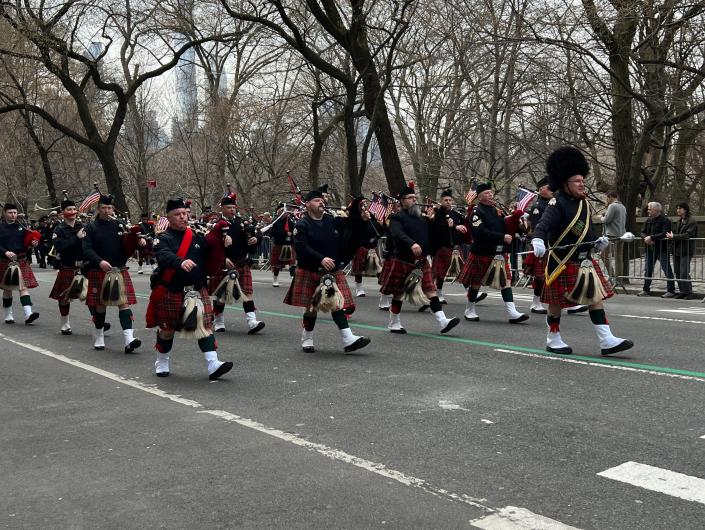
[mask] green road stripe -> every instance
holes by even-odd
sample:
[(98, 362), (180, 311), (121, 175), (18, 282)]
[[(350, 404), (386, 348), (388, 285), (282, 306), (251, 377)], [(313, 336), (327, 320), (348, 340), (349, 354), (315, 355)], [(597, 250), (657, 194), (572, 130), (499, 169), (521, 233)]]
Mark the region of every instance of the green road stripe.
[[(611, 366), (624, 367), (667, 374), (680, 375), (701, 378), (705, 379), (705, 372), (701, 372), (644, 364), (620, 360), (607, 357), (599, 357), (575, 355), (564, 355), (546, 352), (545, 350), (513, 345), (436, 334), (407, 331), (407, 335), (454, 343), (485, 347), (493, 349), (510, 349), (515, 351), (531, 353), (548, 357), (568, 358), (593, 363)], [(258, 314), (290, 319), (301, 320), (302, 316), (294, 314), (263, 310), (258, 310)], [(350, 327), (375, 331), (389, 332), (386, 327), (351, 322)], [(229, 311), (243, 312), (242, 308), (226, 306)], [(329, 324), (335, 324), (331, 319), (320, 319), (316, 322), (323, 322)], [(138, 297), (145, 299), (149, 296), (139, 293)]]
[[(599, 357), (575, 355), (565, 355), (550, 353), (543, 350), (521, 346), (477, 340), (465, 338), (418, 332), (407, 331), (407, 335), (454, 343), (485, 347), (495, 349), (510, 349), (515, 351), (531, 353), (548, 357), (567, 358), (603, 365), (629, 368), (666, 374), (680, 375), (705, 379), (705, 372), (700, 372), (625, 361), (606, 357)], [(257, 310), (260, 314), (282, 318), (301, 320), (301, 315), (262, 310)], [(386, 327), (357, 323), (352, 323), (350, 327), (375, 331), (388, 332)], [(242, 308), (226, 306), (229, 311), (242, 312)], [(149, 299), (149, 294), (137, 293), (138, 298)], [(332, 319), (319, 319), (318, 322), (333, 324)], [(54, 281), (38, 280), (49, 284)]]

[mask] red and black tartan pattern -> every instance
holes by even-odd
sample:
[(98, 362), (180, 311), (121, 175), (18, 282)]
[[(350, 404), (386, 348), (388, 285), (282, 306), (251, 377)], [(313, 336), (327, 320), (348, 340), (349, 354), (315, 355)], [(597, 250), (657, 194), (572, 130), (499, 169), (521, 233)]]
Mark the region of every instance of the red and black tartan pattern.
[[(416, 265), (396, 258), (389, 258), (390, 265), (381, 281), (380, 292), (385, 295), (393, 295), (397, 297), (402, 295), (404, 291), (404, 284), (407, 277), (415, 267)], [(432, 274), (431, 267), (427, 259), (424, 258), (422, 266), (422, 289), (425, 294), (436, 291), (436, 286)]]
[[(541, 299), (542, 303), (552, 305), (559, 305), (563, 308), (572, 307), (576, 304), (569, 301), (564, 297), (571, 292), (575, 285), (580, 266), (579, 262), (569, 261), (566, 265), (566, 269), (549, 285), (544, 285), (543, 291), (541, 295)], [(592, 260), (593, 265), (598, 276), (601, 282), (606, 295), (604, 299), (610, 298), (616, 294), (612, 287), (604, 276), (596, 260)]]
[[(22, 277), (25, 288), (30, 289), (38, 287), (38, 283), (29, 263), (23, 258), (18, 258), (17, 261)], [(2, 279), (11, 262), (6, 259), (0, 259), (0, 279)]]
[(525, 275), (540, 279), (545, 278), (545, 269), (546, 263), (544, 257), (537, 257), (532, 253), (524, 255), (522, 262), (522, 270)]
[[(250, 266), (246, 265), (241, 265), (243, 266), (236, 265), (235, 268), (239, 275), (238, 279), (242, 292), (246, 295), (251, 298), (253, 294), (253, 280)], [(211, 276), (208, 285), (208, 291), (212, 294), (219, 284), (225, 275), (225, 271), (221, 271), (218, 275)]]
[(433, 257), (432, 264), (432, 273), (434, 278), (444, 279), (450, 266), (451, 262), (453, 249), (448, 247), (441, 247)]
[[(466, 287), (473, 285), (481, 285), (483, 278), (495, 256), (486, 256), (470, 253), (461, 273), (456, 281), (461, 283)], [(508, 254), (503, 254), (505, 262), (505, 270), (508, 282), (511, 282), (512, 274)]]
[(378, 276), (378, 284), (381, 286), (383, 280), (389, 273), (389, 271), (391, 267), (391, 258), (388, 258), (383, 260), (382, 265), (382, 269), (379, 275)]
[[(315, 290), (320, 284), (321, 273), (314, 272), (301, 268), (297, 268), (294, 278), (284, 299), (284, 304), (300, 307), (308, 308)], [(354, 308), (355, 304), (349, 287), (346, 278), (344, 271), (339, 270), (334, 273), (337, 285), (344, 299), (344, 309)]]
[[(180, 291), (167, 291), (166, 295), (155, 305), (155, 320), (159, 328), (163, 330), (176, 330), (179, 326), (182, 316), (182, 310), (184, 299), (184, 293)], [(203, 287), (199, 292), (204, 306), (204, 324), (206, 329), (212, 330), (213, 318), (213, 309), (211, 299), (207, 290)]]
[(75, 276), (76, 269), (73, 267), (62, 267), (58, 272), (51, 292), (49, 296), (52, 299), (59, 300), (63, 298), (62, 294), (69, 288)]
[(351, 273), (354, 275), (365, 275), (365, 266), (367, 259), (368, 254), (370, 249), (364, 247), (360, 247), (353, 258), (351, 268)]
[[(101, 270), (92, 269), (88, 271), (87, 278), (89, 282), (87, 298), (85, 302), (87, 306), (94, 307), (100, 305), (100, 291), (106, 273)], [(124, 282), (128, 305), (135, 305), (137, 302), (134, 287), (132, 283), (131, 278), (127, 269), (123, 268), (121, 272)]]
[(270, 264), (272, 268), (280, 268), (291, 265), (295, 264), (296, 260), (296, 254), (294, 245), (292, 243), (291, 248), (291, 256), (292, 256), (290, 260), (282, 261), (280, 258), (281, 250), (283, 245), (273, 245), (271, 250), (270, 257)]

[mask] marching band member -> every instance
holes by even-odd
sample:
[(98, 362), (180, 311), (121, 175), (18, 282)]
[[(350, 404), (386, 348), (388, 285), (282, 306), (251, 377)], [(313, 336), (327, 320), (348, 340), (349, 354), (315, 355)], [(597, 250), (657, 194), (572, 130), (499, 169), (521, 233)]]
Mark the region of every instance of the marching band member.
[[(212, 249), (207, 271), (210, 276), (209, 289), (211, 295), (215, 295), (216, 291), (226, 277), (227, 271), (237, 270), (237, 278), (241, 292), (242, 303), (248, 328), (248, 334), (254, 334), (265, 328), (265, 323), (257, 320), (253, 295), (253, 288), (251, 268), (251, 260), (248, 255), (250, 249), (256, 248), (259, 240), (250, 229), (255, 225), (247, 225), (237, 214), (236, 194), (232, 193), (221, 199), (221, 217), (210, 232), (206, 236), (208, 242)], [(224, 314), (225, 304), (221, 296), (221, 300), (214, 300), (214, 332), (225, 332), (225, 325)]]
[(219, 360), (212, 328), (213, 314), (210, 297), (206, 287), (206, 264), (208, 257), (208, 245), (204, 236), (193, 231), (189, 226), (189, 214), (183, 200), (179, 198), (167, 200), (166, 213), (169, 224), (167, 230), (154, 240), (154, 249), (158, 265), (156, 283), (153, 287), (147, 312), (147, 328), (158, 327), (155, 347), (157, 354), (154, 373), (158, 377), (170, 376), (170, 352), (173, 345), (174, 335), (177, 330), (189, 337), (196, 338), (207, 363), (207, 370), (210, 380), (216, 380), (234, 367), (232, 362)]
[(377, 242), (383, 233), (383, 228), (368, 211), (366, 200), (362, 197), (358, 197), (353, 200), (348, 208), (348, 221), (346, 229), (346, 245), (350, 246), (350, 251), (353, 255), (351, 268), (351, 272), (354, 276), (355, 282), (355, 295), (362, 298), (366, 295), (362, 283), (362, 276), (377, 276), (382, 271), (376, 248)]
[(518, 312), (514, 303), (511, 282), (511, 271), (508, 252), (513, 236), (508, 232), (507, 223), (523, 213), (519, 209), (510, 216), (506, 216), (497, 208), (491, 183), (484, 183), (477, 186), (476, 191), (479, 203), (474, 209), (472, 217), (472, 232), (473, 240), (468, 258), (458, 279), (468, 290), (467, 295), (468, 300), (464, 316), (467, 321), (480, 321), (476, 311), (476, 301), (481, 285), (488, 285), (500, 290), (509, 322), (515, 324), (529, 319), (528, 315)]
[(453, 209), (452, 189), (447, 189), (442, 192), (440, 204), (431, 223), (431, 243), (433, 251), (432, 270), (436, 285), (439, 299), (443, 305), (447, 303), (443, 295), (442, 290), (446, 275), (450, 267), (454, 249), (463, 242), (463, 237), (467, 232), (462, 215)]
[[(521, 264), (525, 274), (532, 277), (533, 299), (530, 309), (531, 313), (540, 314), (546, 314), (547, 310), (543, 305), (541, 301), (541, 294), (543, 290), (544, 284), (545, 263), (543, 258), (539, 258), (529, 253)], [(537, 198), (530, 208), (528, 218), (530, 231), (533, 233), (541, 218), (549, 202), (553, 197), (554, 193), (549, 187), (547, 178), (542, 178), (537, 184)]]
[(86, 233), (83, 223), (77, 220), (78, 211), (73, 200), (64, 197), (61, 206), (63, 220), (54, 229), (52, 239), (54, 248), (57, 253), (60, 266), (51, 292), (49, 296), (58, 302), (61, 324), (60, 331), (62, 335), (71, 335), (72, 333), (69, 317), (72, 287), (75, 285), (79, 287), (76, 298), (80, 298), (84, 280), (80, 271), (83, 264), (82, 240)]
[(355, 307), (343, 270), (341, 239), (344, 230), (345, 218), (325, 215), (323, 192), (321, 187), (308, 193), (305, 198), (306, 212), (298, 222), (294, 231), (297, 260), (297, 270), (284, 300), (285, 304), (304, 308), (301, 343), (304, 352), (314, 352), (313, 332), (319, 310), (331, 312), (331, 316), (340, 331), (345, 353), (351, 353), (370, 344), (370, 338), (354, 335), (350, 329), (345, 313), (344, 308)]
[(145, 240), (145, 245), (137, 247), (138, 263), (138, 274), (143, 274), (142, 262), (145, 262), (153, 268), (154, 262), (153, 245), (153, 241), (155, 233), (155, 225), (154, 221), (149, 219), (149, 214), (145, 212), (141, 214), (140, 222), (136, 226), (139, 236)]
[(16, 205), (11, 203), (5, 203), (3, 210), (4, 223), (0, 223), (0, 287), (3, 291), (3, 298), (4, 320), (6, 324), (14, 324), (14, 318), (12, 309), (13, 291), (19, 291), (20, 301), (24, 311), (25, 324), (30, 325), (40, 316), (33, 309), (29, 290), (37, 287), (38, 283), (27, 260), (27, 250), (38, 247), (41, 234), (22, 225), (18, 221), (18, 210)]
[[(293, 232), (296, 222), (293, 215), (285, 212), (281, 217), (276, 220), (273, 225), (271, 231), (271, 236), (274, 244), (271, 249), (270, 258), (270, 262), (272, 274), (272, 287), (279, 287), (278, 275), (281, 269), (285, 266), (290, 267), (290, 273), (293, 277), (293, 268), (296, 262), (296, 258), (295, 249), (293, 243)], [(284, 204), (277, 211), (277, 215), (283, 214)]]
[(560, 147), (550, 155), (546, 163), (549, 186), (558, 192), (550, 201), (537, 225), (531, 242), (535, 256), (540, 258), (546, 255), (546, 278), (541, 300), (544, 304), (548, 304), (546, 351), (569, 355), (573, 349), (562, 340), (560, 332), (561, 309), (580, 303), (587, 305), (590, 317), (598, 337), (602, 355), (607, 355), (633, 348), (633, 341), (613, 336), (605, 313), (603, 300), (614, 295), (614, 291), (603, 275), (598, 263), (591, 255), (593, 246), (600, 253), (610, 242), (603, 236), (596, 240), (591, 228), (592, 223), (589, 203), (586, 199), (585, 178), (589, 173), (589, 166), (583, 154), (573, 146)]
[(112, 196), (100, 195), (97, 216), (85, 229), (86, 234), (82, 241), (83, 257), (88, 263), (88, 289), (86, 304), (93, 315), (94, 329), (93, 334), (95, 350), (105, 350), (104, 338), (106, 310), (106, 306), (117, 306), (119, 319), (123, 332), (125, 353), (133, 353), (141, 344), (140, 339), (134, 337), (133, 322), (133, 313), (129, 306), (136, 304), (135, 291), (126, 264), (128, 258), (132, 256), (137, 245), (144, 245), (144, 240), (138, 242), (136, 234), (130, 231), (127, 226), (112, 217), (114, 210)]
[(442, 308), (432, 277), (428, 256), (431, 248), (427, 221), (422, 217), (421, 209), (417, 202), (415, 191), (411, 185), (407, 185), (398, 195), (401, 207), (400, 211), (391, 217), (387, 238), (394, 240), (392, 254), (389, 258), (389, 266), (385, 269), (380, 288), (381, 294), (392, 295), (388, 329), (393, 333), (403, 334), (407, 332), (401, 324), (400, 313), (404, 297), (419, 305), (428, 304), (440, 328), (440, 333), (446, 333), (459, 324), (459, 318), (447, 318)]

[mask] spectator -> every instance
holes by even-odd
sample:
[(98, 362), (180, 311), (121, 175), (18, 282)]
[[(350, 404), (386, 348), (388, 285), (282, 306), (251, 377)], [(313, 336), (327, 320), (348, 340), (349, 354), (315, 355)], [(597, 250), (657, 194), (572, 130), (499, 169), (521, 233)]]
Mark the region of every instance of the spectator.
[(656, 261), (659, 261), (661, 268), (667, 279), (667, 291), (661, 298), (672, 298), (676, 296), (672, 270), (669, 259), (668, 242), (666, 234), (672, 230), (671, 222), (663, 213), (662, 205), (657, 202), (649, 202), (647, 207), (648, 217), (644, 224), (641, 233), (645, 246), (645, 275), (647, 279), (644, 280), (643, 289), (637, 296), (651, 296), (650, 288)]
[(692, 283), (686, 280), (690, 279), (689, 272), (691, 259), (694, 255), (695, 249), (695, 243), (694, 238), (697, 238), (698, 232), (697, 222), (691, 217), (688, 203), (683, 202), (676, 205), (676, 212), (679, 218), (675, 231), (671, 231), (666, 234), (667, 239), (672, 240), (674, 245), (673, 252), (673, 263), (680, 293), (675, 297), (690, 300), (697, 298), (693, 293), (692, 287)]
[[(618, 193), (614, 190), (607, 193), (607, 209), (605, 213), (601, 218), (603, 225), (603, 234), (609, 238), (618, 238), (624, 235), (626, 231), (626, 207), (620, 202)], [(619, 277), (623, 275), (623, 248), (624, 242), (620, 240), (615, 240), (602, 252), (602, 257), (609, 275), (613, 282)], [(614, 263), (612, 263), (612, 258), (614, 258)]]

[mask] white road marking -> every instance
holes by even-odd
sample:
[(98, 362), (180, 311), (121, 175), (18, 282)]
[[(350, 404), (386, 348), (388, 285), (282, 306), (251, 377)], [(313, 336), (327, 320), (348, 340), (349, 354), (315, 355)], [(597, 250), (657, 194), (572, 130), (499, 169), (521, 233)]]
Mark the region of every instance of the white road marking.
[(705, 382), (705, 378), (681, 374), (663, 372), (659, 372), (651, 370), (626, 366), (622, 366), (607, 364), (593, 362), (567, 357), (556, 357), (545, 355), (506, 349), (495, 348), (494, 351), (502, 352), (522, 356), (575, 364), (579, 364), (589, 366), (607, 369), (611, 369), (627, 371), (674, 378), (701, 382)]
[(696, 315), (701, 315), (705, 316), (705, 308), (701, 308), (693, 307), (692, 308), (686, 307), (674, 309), (658, 309), (657, 312), (663, 312), (676, 313)]
[(705, 439), (705, 435), (700, 437), (701, 439)]
[(525, 509), (511, 506), (508, 506), (499, 510), (498, 512), (482, 518), (471, 521), (471, 526), (486, 530), (532, 530), (536, 529), (549, 530), (567, 530), (577, 528), (537, 514)]
[(199, 413), (208, 414), (226, 421), (234, 423), (289, 443), (318, 453), (331, 459), (357, 467), (395, 481), (406, 486), (417, 488), (437, 497), (453, 500), (490, 512), (496, 511), (485, 504), (485, 499), (477, 499), (461, 493), (454, 493), (442, 488), (431, 485), (424, 480), (387, 467), (381, 463), (370, 461), (327, 446), (323, 444), (312, 442), (288, 432), (266, 426), (260, 423), (223, 410), (205, 410), (202, 404), (176, 395), (165, 392), (153, 386), (134, 381), (85, 363), (70, 358), (35, 345), (18, 341), (0, 333), (0, 337), (6, 341), (70, 365), (141, 391), (193, 408), (200, 409)]
[(700, 478), (648, 465), (630, 461), (596, 474), (600, 476), (646, 489), (686, 500), (705, 504), (705, 479)]
[(642, 319), (651, 320), (666, 321), (682, 323), (705, 324), (705, 321), (693, 320), (687, 320), (675, 319), (663, 317), (654, 317), (638, 315), (631, 315), (621, 314), (620, 317)]
[(441, 409), (448, 410), (458, 410), (469, 411), (469, 410), (449, 401), (444, 400), (440, 400), (438, 404)]

